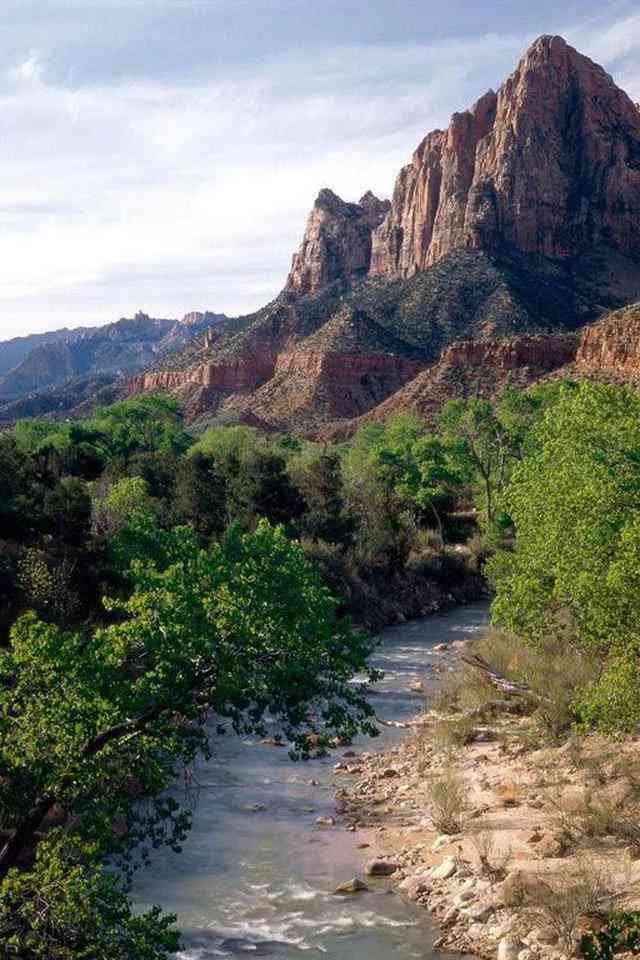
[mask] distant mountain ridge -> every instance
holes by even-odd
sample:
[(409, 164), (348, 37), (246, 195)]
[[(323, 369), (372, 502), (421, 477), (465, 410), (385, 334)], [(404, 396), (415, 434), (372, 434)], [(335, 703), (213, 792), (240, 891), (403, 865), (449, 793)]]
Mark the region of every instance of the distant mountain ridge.
[[(181, 349), (206, 329), (227, 319), (225, 315), (208, 312), (189, 314), (182, 320), (152, 318), (140, 311), (132, 318), (124, 318), (101, 327), (59, 331), (49, 336), (40, 334), (32, 347), (15, 366), (0, 377), (0, 401), (15, 401), (31, 394), (82, 378), (110, 376), (116, 378), (142, 368), (172, 350)], [(23, 338), (22, 348), (32, 338)], [(4, 344), (0, 344), (0, 355), (4, 355)]]
[(91, 332), (96, 328), (90, 327), (80, 327), (76, 328), (63, 328), (58, 330), (16, 337), (9, 340), (0, 341), (0, 376), (11, 370), (24, 360), (32, 350), (45, 344), (56, 342), (60, 340), (72, 340), (86, 332)]

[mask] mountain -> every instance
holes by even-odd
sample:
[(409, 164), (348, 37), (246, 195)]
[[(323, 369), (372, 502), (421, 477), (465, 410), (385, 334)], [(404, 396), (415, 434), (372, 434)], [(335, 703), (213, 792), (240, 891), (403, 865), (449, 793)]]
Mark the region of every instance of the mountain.
[(291, 271), (287, 280), (286, 289), (304, 294), (314, 294), (334, 280), (348, 279), (353, 280), (365, 277), (369, 271), (371, 260), (373, 231), (382, 224), (391, 208), (390, 201), (381, 201), (369, 190), (357, 204), (346, 203), (330, 190), (326, 188), (320, 191), (308, 219), (304, 236), (300, 249), (293, 257)]
[(372, 274), (408, 276), (460, 248), (513, 249), (566, 261), (602, 247), (636, 258), (640, 248), (640, 114), (638, 108), (603, 69), (568, 45), (561, 37), (542, 37), (536, 41), (498, 92), (488, 91), (470, 110), (454, 115), (447, 130), (429, 133), (396, 181), (391, 213), (373, 235)]
[(0, 377), (22, 362), (32, 350), (39, 346), (67, 339), (72, 341), (95, 328), (81, 327), (72, 329), (64, 328), (59, 330), (13, 338), (6, 341), (0, 342)]
[[(604, 365), (625, 366), (618, 353), (614, 362), (607, 350), (608, 324), (614, 324), (616, 341), (639, 334), (627, 313), (589, 328), (590, 349), (578, 332), (616, 309), (640, 300), (640, 110), (602, 68), (557, 37), (539, 37), (497, 92), (488, 91), (468, 110), (454, 114), (447, 129), (429, 132), (397, 177), (391, 203), (366, 192), (358, 203), (347, 203), (326, 187), (317, 196), (282, 292), (268, 305), (248, 316), (221, 320), (180, 345), (181, 330), (168, 349), (153, 345), (145, 365), (141, 350), (134, 364), (145, 368), (127, 380), (124, 393), (165, 389), (182, 399), (189, 420), (240, 419), (269, 427), (311, 433), (351, 429), (362, 418), (412, 404), (427, 412), (449, 395), (496, 392), (508, 382), (523, 384), (568, 368)], [(54, 362), (62, 377), (71, 368), (66, 353)], [(635, 348), (629, 348), (628, 369), (635, 363)]]
[[(49, 336), (37, 335), (35, 343), (18, 364), (0, 377), (0, 401), (11, 402), (44, 391), (48, 392), (35, 406), (45, 408), (52, 389), (69, 384), (70, 393), (77, 392), (79, 379), (86, 382), (85, 392), (90, 392), (89, 379), (96, 376), (96, 388), (104, 385), (104, 377), (113, 379), (144, 367), (169, 351), (183, 348), (208, 327), (227, 319), (224, 315), (208, 313), (190, 313), (181, 321), (152, 318), (139, 311), (133, 318), (126, 318), (102, 327), (60, 331)], [(9, 341), (9, 354), (16, 354), (16, 341)], [(64, 399), (56, 394), (56, 409), (59, 401), (65, 406)], [(4, 344), (0, 344), (0, 354), (4, 355)], [(21, 347), (32, 339), (24, 338)]]
[(485, 93), (471, 109), (454, 115), (447, 129), (429, 132), (397, 178), (391, 204), (367, 192), (358, 203), (347, 203), (327, 188), (319, 192), (282, 293), (261, 311), (216, 328), (216, 334), (156, 363), (129, 383), (129, 391), (167, 389), (183, 398), (189, 417), (255, 418), (269, 427), (313, 431), (350, 425), (360, 417), (412, 405), (427, 412), (449, 395), (500, 390), (507, 382), (527, 383), (575, 361), (578, 339), (574, 333), (615, 308), (640, 298), (640, 111), (603, 69), (557, 37), (540, 37), (498, 91)]

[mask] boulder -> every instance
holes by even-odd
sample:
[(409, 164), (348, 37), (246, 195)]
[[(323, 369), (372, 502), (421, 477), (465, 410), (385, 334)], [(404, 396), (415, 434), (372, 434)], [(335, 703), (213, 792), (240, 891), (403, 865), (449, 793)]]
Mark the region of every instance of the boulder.
[(367, 876), (378, 877), (391, 876), (398, 868), (398, 864), (390, 860), (376, 858), (367, 862), (365, 866), (365, 873)]
[(348, 895), (363, 892), (367, 892), (369, 889), (365, 883), (356, 876), (352, 879), (339, 885), (334, 892), (335, 895)]
[(417, 875), (405, 879), (399, 886), (400, 890), (405, 893), (409, 900), (414, 901), (418, 900), (421, 895), (429, 892), (431, 887), (429, 877)]
[(456, 873), (458, 867), (456, 859), (452, 856), (445, 858), (440, 864), (432, 868), (429, 875), (435, 880), (441, 880), (448, 879)]
[(498, 946), (497, 956), (497, 960), (518, 960), (519, 954), (524, 946), (521, 939), (511, 936), (501, 940)]

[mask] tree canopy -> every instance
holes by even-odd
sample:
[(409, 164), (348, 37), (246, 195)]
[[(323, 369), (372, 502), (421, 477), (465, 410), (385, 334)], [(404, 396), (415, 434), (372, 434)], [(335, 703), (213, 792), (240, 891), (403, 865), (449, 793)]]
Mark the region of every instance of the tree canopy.
[[(204, 551), (189, 527), (160, 533), (161, 559), (149, 559), (144, 550), (131, 561), (132, 594), (104, 602), (114, 622), (88, 631), (65, 630), (28, 613), (12, 629), (10, 647), (0, 652), (0, 808), (9, 833), (0, 850), (0, 901), (5, 904), (5, 927), (27, 957), (67, 958), (76, 934), (70, 915), (67, 940), (61, 931), (63, 908), (58, 902), (50, 928), (35, 930), (36, 916), (23, 910), (18, 920), (7, 905), (25, 885), (33, 884), (20, 865), (36, 850), (36, 874), (51, 879), (67, 866), (96, 897), (107, 896), (130, 937), (143, 936), (143, 923), (128, 917), (116, 881), (97, 878), (95, 865), (103, 856), (115, 857), (125, 873), (148, 856), (150, 846), (166, 843), (178, 848), (189, 825), (189, 813), (164, 793), (198, 754), (208, 755), (211, 718), (226, 718), (237, 731), (260, 731), (267, 712), (280, 723), (283, 737), (294, 737), (297, 753), (309, 752), (308, 732), (321, 747), (334, 735), (352, 736), (358, 729), (374, 733), (369, 706), (360, 689), (348, 681), (365, 667), (370, 642), (336, 617), (336, 604), (303, 553), (281, 530), (263, 521), (249, 534), (232, 528), (222, 540)], [(155, 916), (149, 941), (165, 942), (163, 921)], [(122, 949), (114, 958), (140, 956)], [(63, 896), (73, 898), (77, 889), (72, 883)], [(98, 938), (82, 949), (98, 951)], [(29, 953), (31, 940), (39, 946)]]

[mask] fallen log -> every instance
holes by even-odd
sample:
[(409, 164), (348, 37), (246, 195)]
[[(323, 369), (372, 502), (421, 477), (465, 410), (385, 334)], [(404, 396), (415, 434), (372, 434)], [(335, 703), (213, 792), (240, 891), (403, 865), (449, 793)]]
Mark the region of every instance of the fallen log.
[(467, 653), (461, 655), (461, 661), (473, 668), (482, 671), (493, 686), (497, 689), (512, 696), (526, 696), (541, 702), (547, 699), (534, 692), (528, 684), (514, 681), (508, 679), (498, 670), (479, 655)]

